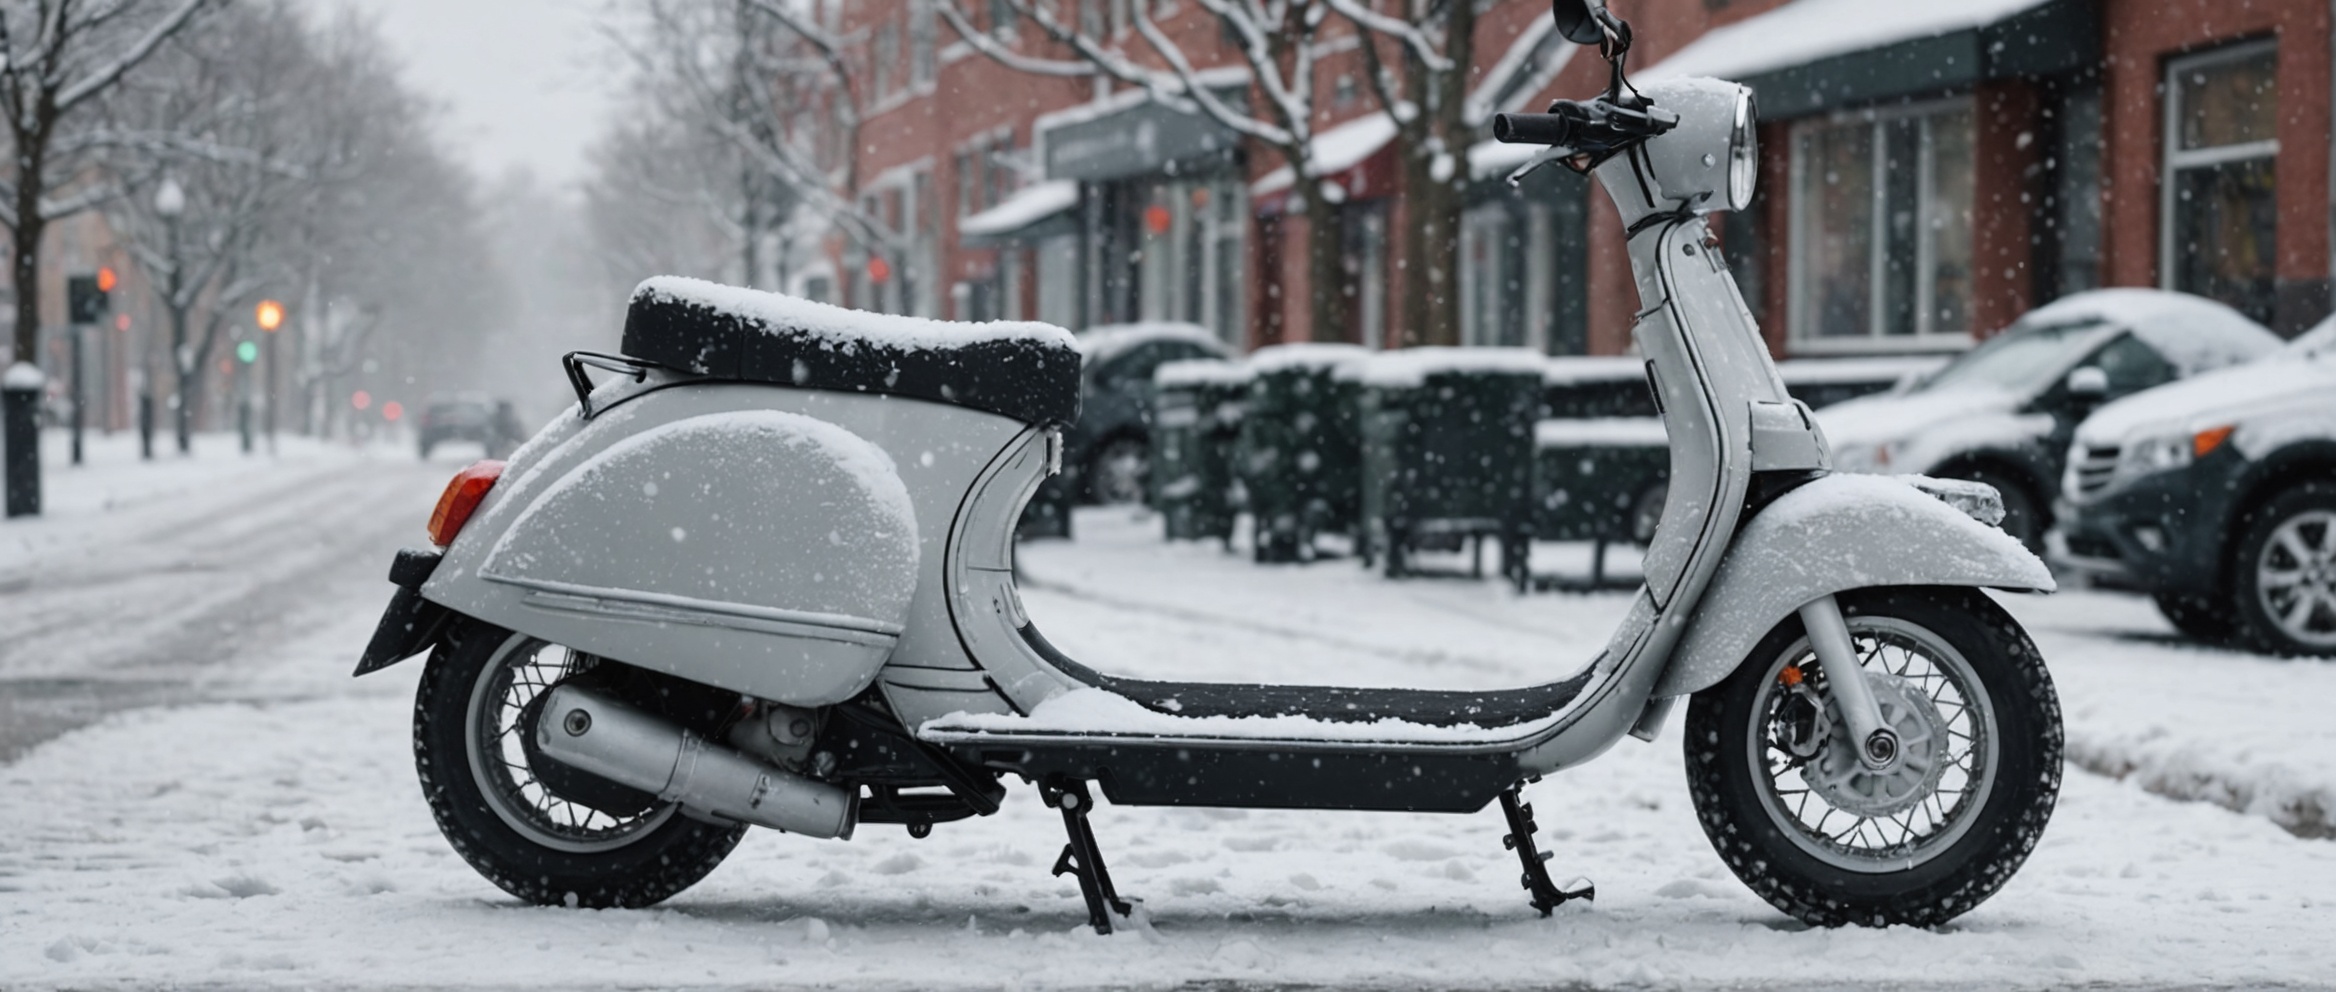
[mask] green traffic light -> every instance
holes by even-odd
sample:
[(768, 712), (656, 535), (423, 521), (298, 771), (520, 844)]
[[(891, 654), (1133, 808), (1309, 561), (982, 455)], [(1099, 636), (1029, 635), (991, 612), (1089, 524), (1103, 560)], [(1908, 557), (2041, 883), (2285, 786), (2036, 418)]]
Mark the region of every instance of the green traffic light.
[(238, 343), (234, 351), (239, 361), (245, 364), (250, 364), (256, 362), (259, 351), (257, 343), (249, 340)]

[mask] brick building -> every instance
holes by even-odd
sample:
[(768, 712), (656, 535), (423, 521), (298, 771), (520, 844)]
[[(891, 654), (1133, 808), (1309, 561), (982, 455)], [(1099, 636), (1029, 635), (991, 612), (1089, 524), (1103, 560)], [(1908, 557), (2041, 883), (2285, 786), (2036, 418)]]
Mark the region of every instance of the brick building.
[[(2329, 0), (2021, 0), (1612, 0), (1637, 31), (1633, 78), (1702, 73), (1743, 80), (1759, 94), (1763, 156), (1761, 193), (1753, 208), (1720, 221), (1742, 284), (1778, 354), (1811, 355), (1959, 348), (2056, 295), (2100, 285), (2162, 286), (2216, 297), (2289, 334), (2331, 309)], [(857, 159), (858, 199), (912, 246), (898, 262), (836, 247), (837, 294), (850, 305), (961, 318), (1035, 317), (1075, 328), (1140, 319), (1195, 321), (1246, 348), (1306, 334), (1306, 223), (1284, 210), (1291, 180), (1277, 153), (1205, 117), (1177, 111), (1123, 85), (1021, 72), (987, 58), (955, 33), (929, 0), (830, 3), (825, 14), (855, 53), (865, 120)], [(1500, 181), (1522, 153), (1487, 143), (1471, 149), (1459, 279), (1464, 343), (1522, 345), (1557, 353), (1621, 353), (1637, 303), (1612, 208), (1578, 176), (1547, 168), (1517, 191)], [(1403, 224), (1395, 130), (1366, 85), (1352, 29), (1332, 18), (1316, 71), (1315, 155), (1344, 195), (1342, 249), (1352, 279), (1348, 341), (1397, 345)], [(1587, 96), (1603, 88), (1604, 65), (1538, 29), (1548, 7), (1538, 0), (1481, 3), (1471, 95), (1493, 109), (1535, 109), (1557, 95)], [(1257, 99), (1215, 19), (1195, 4), (1150, 0), (1158, 20), (1228, 99)], [(975, 25), (1017, 51), (1061, 58), (1000, 4), (957, 0)], [(1126, 27), (1129, 0), (1058, 2), (1140, 59), (1147, 49)]]

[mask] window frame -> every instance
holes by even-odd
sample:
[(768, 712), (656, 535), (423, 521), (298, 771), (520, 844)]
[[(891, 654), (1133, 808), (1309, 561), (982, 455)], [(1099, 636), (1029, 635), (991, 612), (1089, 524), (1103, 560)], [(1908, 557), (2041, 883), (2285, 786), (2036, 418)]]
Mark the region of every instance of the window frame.
[[(1886, 174), (1888, 147), (1882, 128), (1893, 121), (1925, 119), (1964, 111), (1972, 117), (1974, 132), (1973, 149), (1976, 168), (1978, 111), (1972, 94), (1963, 93), (1921, 101), (1848, 109), (1795, 122), (1789, 130), (1787, 236), (1786, 337), (1791, 354), (1927, 352), (1966, 348), (1977, 339), (1976, 330), (1935, 332), (1936, 246), (1929, 230), (1936, 213), (1936, 136), (1929, 125), (1919, 129), (1915, 255), (1915, 334), (1890, 336), (1881, 332), (1887, 319), (1887, 186), (1880, 178)], [(1816, 131), (1854, 124), (1868, 129), (1872, 175), (1869, 213), (1868, 284), (1873, 298), (1869, 301), (1866, 334), (1854, 337), (1819, 337), (1810, 332), (1812, 297), (1810, 167), (1804, 145)]]
[[(2279, 138), (2185, 150), (2180, 147), (2181, 87), (2175, 84), (2182, 71), (2244, 60), (2268, 52), (2272, 55), (2274, 100), (2278, 98), (2278, 40), (2276, 36), (2237, 42), (2165, 59), (2158, 79), (2162, 88), (2161, 149), (2159, 184), (2158, 283), (2160, 289), (2176, 291), (2176, 241), (2179, 176), (2183, 170), (2214, 167), (2261, 159), (2276, 160), (2280, 152)], [(2272, 116), (2275, 134), (2279, 117), (2275, 106)]]

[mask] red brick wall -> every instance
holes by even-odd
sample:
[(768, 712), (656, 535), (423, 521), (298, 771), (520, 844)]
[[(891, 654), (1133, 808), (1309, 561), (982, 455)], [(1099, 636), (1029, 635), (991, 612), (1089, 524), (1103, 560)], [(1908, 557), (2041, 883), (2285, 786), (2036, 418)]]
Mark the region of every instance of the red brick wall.
[(1971, 333), (1982, 338), (1997, 332), (2033, 306), (2034, 285), (2032, 227), (2045, 199), (2041, 186), (2044, 151), (2041, 95), (2036, 84), (2017, 79), (1980, 83), (1973, 95), (1975, 134), (1972, 219), (1972, 284)]
[(2276, 274), (2283, 288), (2282, 329), (2290, 331), (2326, 311), (2329, 272), (2330, 6), (2325, 0), (2104, 0), (2104, 169), (2105, 279), (2112, 285), (2157, 286), (2164, 104), (2159, 91), (2165, 58), (2241, 40), (2276, 36), (2280, 150), (2275, 167), (2278, 205)]

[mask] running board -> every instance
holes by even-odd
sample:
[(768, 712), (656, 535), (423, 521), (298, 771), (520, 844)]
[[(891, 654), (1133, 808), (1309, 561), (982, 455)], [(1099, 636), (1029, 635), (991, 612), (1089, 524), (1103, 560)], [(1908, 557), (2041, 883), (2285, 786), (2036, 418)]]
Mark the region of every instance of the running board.
[(1044, 740), (983, 738), (947, 741), (952, 753), (967, 763), (1040, 781), (1096, 781), (1112, 804), (1130, 806), (1180, 806), (1469, 813), (1483, 809), (1524, 777), (1513, 751), (1392, 753), (1371, 745), (1350, 745), (1351, 750), (1299, 749), (1254, 741), (1196, 747), (1193, 741), (1121, 741), (1083, 736)]

